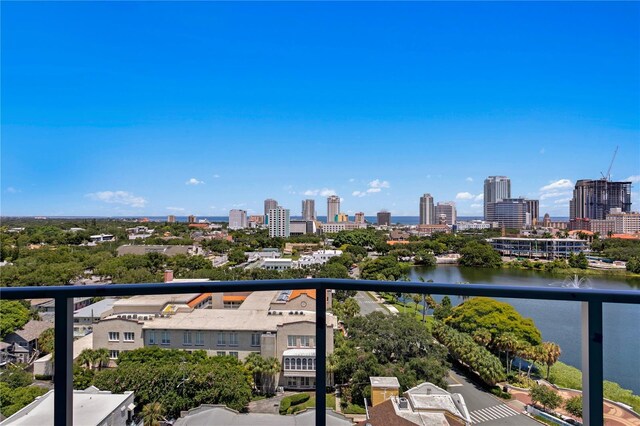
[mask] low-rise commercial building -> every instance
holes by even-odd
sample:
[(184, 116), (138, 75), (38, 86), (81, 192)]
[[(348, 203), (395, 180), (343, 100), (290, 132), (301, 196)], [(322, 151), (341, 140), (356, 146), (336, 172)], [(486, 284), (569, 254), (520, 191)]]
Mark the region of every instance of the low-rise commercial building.
[(503, 256), (523, 257), (549, 259), (562, 258), (567, 258), (572, 254), (576, 254), (580, 253), (588, 248), (588, 244), (585, 240), (568, 238), (567, 239), (547, 238), (525, 238), (500, 237), (487, 240), (492, 246), (496, 250)]

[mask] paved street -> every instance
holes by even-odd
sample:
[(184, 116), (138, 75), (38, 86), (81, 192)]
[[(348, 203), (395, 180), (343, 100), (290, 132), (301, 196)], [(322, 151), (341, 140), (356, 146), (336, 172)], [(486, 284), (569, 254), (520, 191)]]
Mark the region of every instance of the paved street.
[(355, 297), (355, 299), (360, 307), (360, 314), (364, 316), (375, 311), (379, 311), (385, 314), (389, 314), (388, 310), (383, 307), (370, 297), (366, 292), (362, 291), (358, 291)]
[(539, 426), (539, 423), (522, 414), (519, 408), (515, 409), (504, 403), (492, 395), (486, 392), (469, 380), (453, 368), (450, 372), (450, 376), (447, 380), (449, 384), (449, 392), (461, 394), (464, 398), (473, 424), (509, 426)]

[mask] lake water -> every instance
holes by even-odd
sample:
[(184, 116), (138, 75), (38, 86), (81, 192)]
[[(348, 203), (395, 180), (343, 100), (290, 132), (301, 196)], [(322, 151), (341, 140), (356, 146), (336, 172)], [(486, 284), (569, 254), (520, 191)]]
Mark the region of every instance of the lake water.
[[(603, 304), (604, 360), (604, 379), (619, 383), (622, 387), (633, 390), (635, 394), (640, 394), (640, 306), (628, 304)], [(558, 343), (563, 351), (559, 360), (581, 369), (581, 307), (579, 302), (515, 299), (500, 299), (511, 304), (522, 316), (532, 318), (541, 332), (544, 341), (552, 341)], [(439, 266), (435, 268), (413, 267), (410, 275), (411, 281), (417, 281), (419, 277), (439, 283), (456, 283), (465, 282), (481, 284), (544, 287), (552, 285), (561, 286), (562, 278), (542, 272), (505, 269), (484, 269), (453, 266)], [(599, 289), (624, 290), (635, 289), (640, 291), (640, 279), (619, 279), (603, 276), (590, 276), (588, 282), (589, 287)], [(451, 296), (453, 305), (461, 303), (462, 299), (457, 296)], [(439, 301), (442, 297), (433, 297)]]

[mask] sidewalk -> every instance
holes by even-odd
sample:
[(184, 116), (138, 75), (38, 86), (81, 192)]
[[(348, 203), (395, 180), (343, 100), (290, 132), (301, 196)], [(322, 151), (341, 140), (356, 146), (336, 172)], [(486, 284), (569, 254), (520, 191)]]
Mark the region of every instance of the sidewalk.
[[(606, 426), (640, 426), (640, 418), (635, 416), (615, 405), (605, 401), (603, 404), (603, 411)], [(514, 401), (509, 401), (508, 404), (514, 408), (518, 407), (519, 411), (524, 410), (524, 405), (531, 405), (531, 399), (527, 392), (512, 388), (509, 388), (509, 391), (515, 399)], [(565, 400), (575, 396), (580, 396), (582, 392), (577, 392), (562, 390), (557, 390), (558, 394)], [(556, 411), (568, 417), (573, 417), (563, 409), (559, 408)]]

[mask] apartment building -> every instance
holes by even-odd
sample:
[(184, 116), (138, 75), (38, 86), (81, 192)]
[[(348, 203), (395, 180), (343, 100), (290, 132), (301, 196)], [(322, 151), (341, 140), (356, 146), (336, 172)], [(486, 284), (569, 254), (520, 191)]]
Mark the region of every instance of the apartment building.
[[(110, 358), (114, 360), (124, 351), (145, 347), (190, 350), (205, 350), (209, 356), (228, 355), (243, 359), (251, 353), (259, 353), (264, 357), (275, 357), (280, 361), (282, 368), (278, 385), (293, 389), (312, 389), (315, 385), (315, 318), (316, 296), (315, 290), (282, 291), (256, 292), (243, 296), (243, 302), (238, 309), (178, 309), (161, 315), (127, 314), (114, 315), (94, 325), (94, 348), (105, 348), (109, 350)], [(337, 319), (331, 314), (327, 314), (327, 353), (333, 352), (333, 331), (337, 326)], [(327, 307), (331, 307), (331, 296), (329, 292), (325, 296), (327, 300)]]
[(492, 246), (496, 250), (502, 255), (507, 256), (538, 258), (552, 259), (559, 258), (567, 258), (572, 254), (577, 254), (587, 249), (589, 244), (586, 241), (578, 239), (530, 238), (521, 238), (499, 237), (487, 240)]
[(630, 212), (628, 213), (624, 212), (619, 208), (613, 208), (608, 215), (607, 213), (606, 219), (614, 221), (614, 233), (619, 234), (632, 234), (640, 232), (640, 212)]

